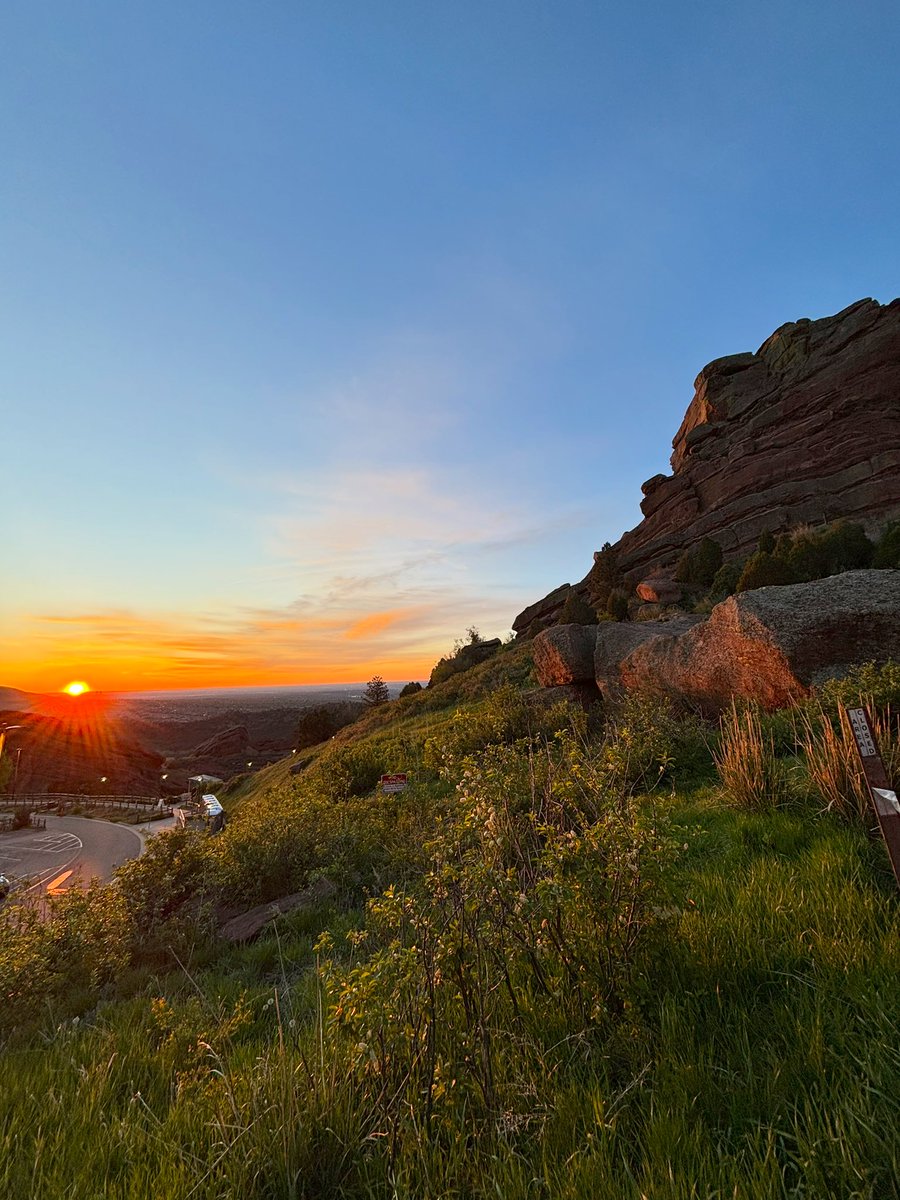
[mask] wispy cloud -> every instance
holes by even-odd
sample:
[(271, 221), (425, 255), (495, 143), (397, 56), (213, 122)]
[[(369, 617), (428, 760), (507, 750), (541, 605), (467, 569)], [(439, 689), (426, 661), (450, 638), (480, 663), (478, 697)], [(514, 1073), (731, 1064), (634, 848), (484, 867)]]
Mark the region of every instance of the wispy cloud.
[(293, 446), (278, 444), (264, 467), (232, 458), (221, 463), (225, 495), (257, 551), (252, 569), (235, 557), (235, 594), (202, 597), (187, 607), (153, 612), (137, 606), (93, 605), (80, 613), (41, 611), (19, 616), (17, 641), (30, 649), (5, 655), (13, 684), (21, 667), (30, 686), (60, 686), (71, 675), (87, 677), (94, 686), (135, 687), (360, 680), (377, 672), (389, 678), (421, 678), (467, 627), (475, 623), (488, 635), (505, 632), (523, 602), (522, 563), (586, 516), (558, 501), (549, 509), (539, 485), (540, 473), (513, 448), (507, 456), (491, 424), (492, 389), (508, 377), (518, 336), (541, 337), (540, 305), (534, 296), (496, 279), (488, 297), (500, 334), (494, 342), (480, 327), (437, 336), (406, 329), (388, 337), (362, 362), (315, 396), (298, 397)]

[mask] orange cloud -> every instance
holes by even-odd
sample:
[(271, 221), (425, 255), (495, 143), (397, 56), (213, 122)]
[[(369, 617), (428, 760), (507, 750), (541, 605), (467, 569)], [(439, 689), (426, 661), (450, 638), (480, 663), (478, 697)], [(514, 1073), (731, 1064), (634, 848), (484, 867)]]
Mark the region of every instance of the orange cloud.
[(356, 621), (343, 632), (344, 638), (351, 640), (358, 640), (375, 636), (394, 624), (408, 619), (417, 612), (412, 609), (397, 609), (369, 614)]

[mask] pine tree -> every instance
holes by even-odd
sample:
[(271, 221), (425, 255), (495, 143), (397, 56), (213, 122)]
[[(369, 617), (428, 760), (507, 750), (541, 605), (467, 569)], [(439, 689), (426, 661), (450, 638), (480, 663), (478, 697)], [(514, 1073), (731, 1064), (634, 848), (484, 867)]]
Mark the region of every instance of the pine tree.
[(367, 683), (364, 698), (365, 703), (371, 706), (376, 706), (388, 702), (390, 698), (389, 690), (387, 685), (381, 676), (376, 675)]

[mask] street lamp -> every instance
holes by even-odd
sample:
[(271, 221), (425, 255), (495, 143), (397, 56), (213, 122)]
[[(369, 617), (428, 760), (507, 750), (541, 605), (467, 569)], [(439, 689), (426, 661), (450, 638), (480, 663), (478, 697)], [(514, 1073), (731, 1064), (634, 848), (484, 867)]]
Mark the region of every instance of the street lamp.
[(15, 799), (17, 792), (17, 782), (18, 774), (21, 752), (21, 748), (17, 748), (15, 754), (13, 776), (12, 786), (10, 795), (13, 800)]
[[(17, 724), (0, 726), (0, 760), (1, 762), (7, 733), (13, 730), (22, 730), (24, 726)], [(19, 761), (21, 753), (21, 747), (16, 749), (12, 787), (10, 794), (11, 798), (15, 798), (17, 787), (17, 778), (19, 766)]]

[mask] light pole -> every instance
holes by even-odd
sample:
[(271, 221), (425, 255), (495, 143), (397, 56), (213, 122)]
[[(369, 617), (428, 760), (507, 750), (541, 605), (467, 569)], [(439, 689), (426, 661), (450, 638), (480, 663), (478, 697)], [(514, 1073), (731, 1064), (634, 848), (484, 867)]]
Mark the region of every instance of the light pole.
[[(7, 734), (13, 730), (20, 730), (24, 728), (22, 725), (18, 724), (0, 726), (0, 761), (1, 763)], [(14, 763), (14, 768), (12, 788), (10, 793), (11, 799), (15, 799), (17, 784), (17, 778), (21, 751), (21, 747), (17, 748)]]
[(20, 747), (16, 749), (15, 755), (12, 787), (11, 794), (13, 800), (15, 800), (17, 789), (17, 781), (21, 751)]

